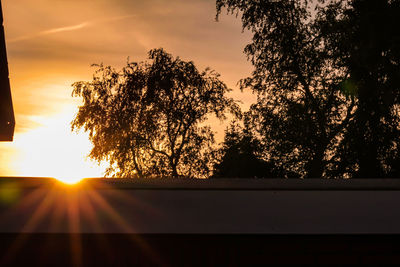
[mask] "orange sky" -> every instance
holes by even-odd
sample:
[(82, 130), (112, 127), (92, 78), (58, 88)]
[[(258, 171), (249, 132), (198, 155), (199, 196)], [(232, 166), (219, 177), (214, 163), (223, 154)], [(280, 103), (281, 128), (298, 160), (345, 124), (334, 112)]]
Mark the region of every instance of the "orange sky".
[[(102, 177), (103, 168), (85, 158), (90, 149), (90, 144), (85, 134), (71, 134), (69, 123), (77, 110), (78, 100), (71, 97), (72, 83), (81, 80), (90, 80), (93, 72), (92, 63), (102, 63), (118, 67), (125, 65), (128, 55), (134, 62), (145, 59), (147, 51), (153, 48), (163, 47), (168, 52), (187, 60), (193, 60), (200, 69), (209, 66), (221, 74), (221, 78), (234, 90), (233, 97), (242, 101), (245, 108), (255, 99), (249, 92), (241, 93), (236, 86), (237, 81), (250, 73), (251, 67), (242, 52), (245, 45), (250, 40), (249, 33), (242, 33), (241, 22), (233, 16), (222, 16), (219, 22), (215, 22), (215, 0), (209, 0), (2, 0), (12, 95), (16, 117), (16, 130), (13, 143), (0, 143), (0, 176), (46, 176), (60, 178)], [(218, 131), (220, 140), (225, 126), (218, 123), (212, 126)]]

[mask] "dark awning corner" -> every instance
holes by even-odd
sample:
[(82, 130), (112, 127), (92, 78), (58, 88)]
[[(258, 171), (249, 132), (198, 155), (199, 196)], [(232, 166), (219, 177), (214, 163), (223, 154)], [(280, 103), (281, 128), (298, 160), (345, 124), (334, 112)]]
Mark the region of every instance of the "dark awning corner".
[(13, 139), (15, 124), (14, 114), (12, 102), (10, 86), (9, 79), (8, 66), (6, 48), (4, 31), (3, 22), (3, 18), (1, 4), (0, 0), (0, 141), (12, 141)]

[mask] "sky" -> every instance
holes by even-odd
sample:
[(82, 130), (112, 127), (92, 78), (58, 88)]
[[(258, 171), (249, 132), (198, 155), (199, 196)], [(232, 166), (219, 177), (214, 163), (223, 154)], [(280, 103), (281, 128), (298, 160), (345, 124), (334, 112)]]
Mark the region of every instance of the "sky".
[[(128, 59), (135, 62), (145, 60), (149, 49), (162, 47), (174, 56), (179, 56), (184, 60), (192, 60), (199, 69), (210, 67), (221, 74), (221, 79), (234, 91), (230, 94), (234, 98), (243, 102), (242, 106), (245, 110), (256, 98), (248, 91), (242, 92), (237, 88), (237, 82), (250, 74), (252, 68), (243, 52), (243, 48), (250, 40), (250, 34), (242, 29), (240, 19), (223, 14), (216, 22), (215, 0), (2, 0), (10, 79), (16, 122), (14, 143), (0, 143), (0, 176), (56, 177), (67, 181), (87, 177), (103, 177), (105, 164), (99, 165), (87, 158), (91, 145), (85, 133), (71, 133), (70, 124), (81, 103), (79, 99), (71, 96), (73, 82), (91, 80), (94, 69), (90, 66), (94, 63), (102, 63), (118, 68), (124, 66)], [(217, 133), (217, 141), (222, 141), (224, 129), (228, 123), (212, 122), (212, 127)]]

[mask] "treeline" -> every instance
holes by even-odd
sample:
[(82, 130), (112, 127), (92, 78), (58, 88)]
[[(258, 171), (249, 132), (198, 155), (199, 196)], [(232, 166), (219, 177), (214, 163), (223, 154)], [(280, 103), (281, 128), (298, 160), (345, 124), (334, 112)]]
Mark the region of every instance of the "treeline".
[[(94, 146), (89, 156), (94, 160), (110, 162), (106, 175), (120, 177), (211, 177), (306, 178), (400, 178), (400, 28), (396, 27), (400, 11), (400, 1), (392, 0), (284, 0), (278, 1), (216, 0), (217, 18), (223, 11), (240, 17), (244, 28), (252, 32), (253, 38), (244, 51), (254, 68), (250, 77), (240, 80), (240, 89), (251, 90), (258, 95), (257, 102), (246, 112), (241, 111), (236, 101), (226, 96), (230, 90), (214, 70), (199, 71), (194, 64), (174, 57), (160, 48), (149, 51), (149, 62), (129, 62), (120, 72), (100, 64), (91, 81), (74, 83), (73, 96), (82, 97), (83, 102), (72, 124), (73, 131), (84, 128)], [(234, 120), (225, 132), (225, 139), (221, 146), (216, 146), (212, 129), (204, 125), (211, 114), (224, 121), (229, 112)]]

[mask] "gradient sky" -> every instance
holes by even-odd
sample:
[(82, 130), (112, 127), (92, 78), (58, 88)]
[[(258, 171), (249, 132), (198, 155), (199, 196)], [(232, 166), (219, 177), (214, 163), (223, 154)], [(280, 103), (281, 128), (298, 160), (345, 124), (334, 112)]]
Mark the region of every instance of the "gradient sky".
[[(12, 95), (16, 117), (16, 130), (13, 143), (0, 143), (0, 176), (46, 176), (60, 178), (96, 177), (102, 175), (103, 168), (86, 159), (90, 149), (90, 144), (85, 134), (74, 134), (70, 132), (70, 123), (80, 101), (71, 97), (72, 82), (83, 80), (90, 80), (94, 69), (89, 66), (93, 63), (102, 63), (119, 68), (125, 64), (128, 57), (133, 61), (145, 60), (148, 51), (153, 48), (163, 47), (166, 51), (185, 60), (193, 60), (200, 70), (208, 66), (220, 73), (222, 78), (234, 91), (231, 95), (236, 99), (241, 100), (245, 109), (254, 100), (254, 96), (248, 92), (241, 93), (236, 84), (239, 79), (247, 76), (252, 68), (242, 51), (245, 45), (250, 39), (250, 35), (242, 30), (240, 20), (232, 16), (222, 15), (219, 22), (215, 21), (215, 0), (2, 0)], [(225, 126), (215, 122), (213, 126), (221, 140)]]

